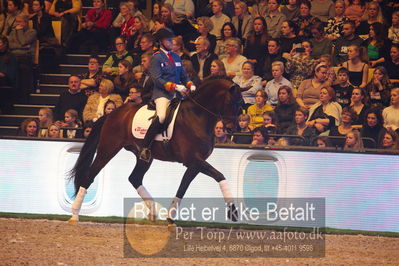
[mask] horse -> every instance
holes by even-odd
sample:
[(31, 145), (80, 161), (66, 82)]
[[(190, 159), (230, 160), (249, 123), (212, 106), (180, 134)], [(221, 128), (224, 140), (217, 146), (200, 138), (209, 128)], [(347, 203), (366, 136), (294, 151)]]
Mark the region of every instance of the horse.
[[(133, 103), (123, 105), (112, 112), (96, 121), (90, 134), (83, 146), (77, 161), (70, 174), (70, 178), (74, 179), (75, 193), (75, 199), (72, 205), (72, 216), (68, 222), (72, 224), (78, 222), (80, 209), (87, 190), (103, 167), (123, 148), (134, 153), (136, 157), (136, 164), (128, 179), (150, 210), (149, 219), (155, 221), (154, 204), (153, 199), (142, 183), (145, 174), (150, 167), (153, 159), (165, 161), (178, 162), (187, 167), (177, 192), (169, 208), (170, 212), (167, 219), (170, 224), (174, 224), (173, 215), (190, 184), (198, 174), (202, 173), (211, 177), (218, 182), (225, 201), (229, 205), (228, 212), (230, 220), (236, 221), (236, 215), (237, 210), (234, 205), (233, 198), (224, 175), (218, 171), (206, 161), (214, 149), (214, 127), (219, 119), (229, 123), (235, 122), (243, 101), (240, 87), (227, 78), (223, 77), (214, 77), (207, 80), (193, 93), (189, 93), (181, 103), (176, 117), (173, 134), (167, 146), (160, 141), (154, 141), (152, 145), (152, 158), (147, 162), (139, 159), (139, 154), (141, 149), (142, 139), (135, 138), (132, 133), (132, 125), (133, 117), (141, 106)], [(96, 150), (97, 154), (93, 161)]]

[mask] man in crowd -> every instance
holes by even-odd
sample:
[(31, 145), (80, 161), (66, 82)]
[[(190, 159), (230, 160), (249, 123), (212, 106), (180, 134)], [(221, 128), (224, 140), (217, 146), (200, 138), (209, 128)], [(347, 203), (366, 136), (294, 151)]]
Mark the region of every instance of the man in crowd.
[(198, 74), (199, 78), (202, 80), (208, 76), (210, 75), (210, 69), (212, 61), (218, 59), (217, 55), (214, 54), (209, 52), (210, 43), (206, 38), (202, 37), (198, 37), (196, 41), (195, 42), (196, 52), (195, 54), (191, 56), (190, 60), (192, 61), (194, 69)]

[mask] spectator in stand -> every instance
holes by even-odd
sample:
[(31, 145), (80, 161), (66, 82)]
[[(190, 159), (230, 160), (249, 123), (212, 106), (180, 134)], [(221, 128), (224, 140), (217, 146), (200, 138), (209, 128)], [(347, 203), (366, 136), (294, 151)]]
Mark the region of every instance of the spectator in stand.
[(306, 123), (307, 120), (309, 116), (309, 110), (305, 108), (297, 108), (299, 109), (295, 110), (294, 117), (294, 123), (292, 124), (286, 129), (284, 133), (288, 135), (295, 135), (303, 137), (305, 139), (305, 143), (304, 141), (300, 139), (292, 138), (290, 140), (291, 145), (309, 145), (311, 141), (311, 140), (316, 134), (315, 130), (313, 127), (309, 127)]
[(134, 16), (134, 23), (132, 27), (130, 29), (130, 37), (127, 41), (127, 50), (132, 52), (135, 56), (136, 55), (141, 53), (141, 49), (140, 45), (142, 37), (147, 33), (149, 32), (148, 23), (147, 19), (142, 15), (138, 15)]
[(312, 57), (316, 59), (320, 58), (321, 55), (326, 54), (331, 54), (333, 45), (331, 41), (327, 38), (324, 35), (324, 26), (323, 24), (319, 22), (312, 25), (310, 29), (311, 33), (313, 37), (310, 41), (311, 42), (313, 47), (312, 50)]
[(297, 26), (294, 22), (290, 21), (287, 20), (282, 23), (281, 30), (281, 37), (279, 40), (281, 48), (280, 51), (283, 54), (289, 55), (289, 54), (292, 50), (292, 49), (301, 47), (302, 39), (299, 37), (297, 37), (297, 31), (298, 27)]
[(268, 138), (269, 140), (267, 129), (263, 127), (256, 127), (252, 132), (252, 140), (251, 145), (266, 145), (267, 143)]
[(367, 11), (363, 17), (364, 18), (357, 27), (356, 30), (356, 34), (361, 35), (369, 35), (370, 27), (372, 24), (377, 23), (383, 24), (384, 23), (381, 10), (380, 11), (379, 3), (377, 2), (370, 2), (367, 6)]
[(272, 63), (276, 61), (285, 62), (286, 62), (286, 59), (282, 57), (280, 44), (278, 40), (276, 39), (270, 39), (267, 44), (268, 46), (266, 55), (264, 59), (263, 72), (262, 79), (263, 77), (262, 86), (266, 86), (267, 82), (273, 79), (274, 78), (272, 72)]
[(182, 63), (183, 67), (187, 74), (190, 80), (193, 82), (196, 87), (198, 87), (200, 86), (202, 81), (199, 77), (197, 72), (195, 70), (192, 61), (188, 60), (182, 60)]
[(281, 8), (281, 12), (285, 15), (287, 20), (291, 20), (296, 17), (300, 15), (299, 6), (299, 1), (295, 0), (288, 0), (287, 4), (285, 5)]
[(210, 71), (210, 76), (226, 76), (226, 70), (224, 65), (222, 61), (220, 60), (213, 60), (211, 64)]
[(332, 61), (333, 61), (331, 54), (324, 54), (320, 56), (319, 61), (322, 64), (326, 65), (328, 69), (328, 74), (327, 81), (329, 84), (329, 86), (336, 83), (336, 74), (334, 69), (332, 65)]
[(311, 106), (319, 101), (321, 88), (328, 86), (327, 79), (327, 66), (322, 64), (316, 65), (314, 77), (311, 79), (304, 80), (300, 85), (296, 96), (296, 100), (299, 106), (305, 108), (309, 109)]
[(93, 0), (93, 8), (88, 11), (85, 17), (85, 22), (81, 24), (81, 29), (73, 38), (71, 49), (72, 51), (84, 53), (94, 53), (96, 54), (105, 52), (109, 45), (109, 40), (108, 31), (111, 25), (112, 19), (112, 11), (105, 9), (105, 5), (104, 0)]
[[(62, 131), (63, 135), (62, 137), (70, 139), (75, 138), (81, 138), (83, 137), (83, 133), (81, 129), (82, 124), (78, 116), (78, 112), (74, 109), (70, 109), (65, 112), (64, 117), (64, 121), (57, 121), (57, 125), (64, 128), (69, 128)], [(77, 129), (72, 129), (72, 128), (76, 128)]]
[(315, 143), (318, 148), (323, 148), (332, 147), (332, 146), (327, 136), (318, 136), (316, 139)]
[(188, 18), (193, 17), (194, 17), (194, 5), (192, 0), (184, 0), (180, 1), (166, 0), (165, 3), (172, 5), (173, 9), (177, 16), (180, 16)]
[(12, 104), (14, 103), (15, 89), (16, 84), (17, 80), (18, 68), (17, 62), (15, 57), (9, 50), (9, 44), (8, 39), (4, 36), (0, 36), (0, 86), (2, 87), (0, 91), (0, 111), (7, 112), (12, 111)]
[[(361, 133), (362, 137), (367, 138), (372, 138), (375, 142), (377, 147), (383, 138), (386, 132), (386, 130), (383, 126), (384, 123), (383, 118), (379, 109), (373, 108), (367, 111), (365, 115), (365, 118), (363, 126), (361, 130)], [(365, 146), (369, 148), (373, 148), (373, 147), (370, 142), (365, 142)]]
[(366, 61), (365, 49), (356, 45), (352, 45), (348, 47), (348, 61), (344, 62), (342, 66), (348, 69), (349, 75), (349, 79), (350, 83), (354, 86), (358, 86), (360, 88), (365, 88), (367, 84), (368, 76), (368, 71), (369, 67)]
[(399, 44), (393, 44), (390, 50), (390, 57), (385, 61), (383, 65), (387, 71), (390, 79), (390, 82), (395, 86), (399, 86)]
[(111, 100), (107, 100), (107, 101), (104, 106), (104, 112), (103, 110), (104, 115), (108, 115), (116, 109), (117, 107), (115, 102)]
[(173, 48), (172, 51), (179, 55), (182, 60), (190, 60), (190, 53), (185, 49), (183, 39), (181, 36), (177, 36), (172, 39), (173, 44)]
[(39, 121), (35, 118), (27, 118), (21, 123), (19, 135), (21, 136), (32, 137), (38, 137), (39, 123)]
[(53, 113), (51, 109), (46, 107), (40, 109), (38, 114), (39, 124), (39, 128), (38, 133), (39, 131), (39, 137), (46, 137), (48, 134), (50, 125), (53, 124)]
[(54, 0), (50, 9), (49, 14), (61, 20), (61, 44), (65, 49), (70, 47), (73, 35), (77, 32), (81, 18), (81, 12), (82, 4), (81, 0)]
[(255, 104), (252, 105), (248, 107), (248, 111), (247, 112), (251, 119), (250, 126), (249, 124), (250, 129), (253, 129), (257, 127), (262, 126), (264, 122), (263, 119), (263, 113), (267, 111), (272, 111), (273, 107), (266, 103), (268, 99), (268, 97), (266, 93), (263, 89), (261, 89), (256, 92), (255, 97)]
[(52, 18), (45, 10), (45, 2), (37, 0), (33, 0), (32, 3), (32, 8), (33, 14), (32, 18), (33, 25), (33, 29), (35, 29), (37, 33), (37, 37), (40, 42), (40, 49), (52, 47), (50, 48), (56, 47), (59, 45), (58, 41), (55, 37), (54, 31), (52, 25)]
[(251, 14), (253, 18), (260, 17), (265, 17), (267, 12), (268, 8), (267, 0), (255, 0), (252, 6)]
[(19, 100), (26, 103), (28, 100), (29, 94), (33, 87), (33, 65), (34, 53), (36, 45), (37, 36), (35, 29), (28, 29), (28, 17), (22, 13), (17, 15), (15, 21), (16, 26), (11, 32), (9, 38), (9, 46), (10, 50), (15, 56), (17, 61), (18, 69), (18, 76), (23, 77), (17, 80), (17, 88), (19, 91), (18, 95)]
[(334, 51), (333, 60), (334, 58), (334, 65), (338, 65), (348, 60), (348, 54), (349, 46), (353, 45), (357, 45), (359, 46), (364, 41), (356, 35), (355, 34), (355, 25), (353, 21), (347, 21), (343, 23), (343, 25), (342, 36), (336, 40)]
[(153, 54), (151, 53), (146, 53), (141, 56), (141, 64), (143, 71), (143, 72), (138, 82), (138, 83), (141, 88), (141, 94), (142, 102), (143, 104), (147, 104), (151, 99), (152, 95), (152, 91), (154, 84), (152, 78), (151, 78), (149, 73), (149, 69), (151, 58)]
[(362, 138), (359, 131), (355, 130), (352, 130), (346, 134), (345, 143), (344, 147), (342, 148), (345, 150), (356, 152), (364, 152), (364, 147), (363, 143)]
[(319, 19), (320, 19), (320, 21), (324, 23), (327, 22), (327, 21), (329, 17), (333, 17), (335, 14), (335, 9), (334, 2), (330, 0), (313, 0), (312, 3), (310, 13), (313, 16)]
[(236, 84), (240, 86), (242, 95), (244, 102), (244, 109), (246, 110), (250, 105), (255, 104), (255, 95), (258, 90), (262, 89), (261, 78), (258, 76), (254, 75), (254, 65), (251, 61), (247, 61), (243, 63), (242, 68), (242, 74), (240, 75), (235, 76), (233, 80)]
[(367, 98), (366, 94), (364, 90), (357, 87), (356, 87), (352, 90), (351, 101), (351, 102), (349, 106), (351, 110), (352, 110), (356, 113), (357, 117), (353, 122), (353, 127), (360, 128), (363, 123), (365, 118), (365, 114), (369, 107), (367, 103)]
[(226, 49), (227, 57), (222, 59), (223, 64), (224, 63), (228, 77), (234, 78), (237, 75), (241, 75), (242, 65), (248, 59), (240, 54), (241, 44), (240, 39), (236, 38), (231, 38), (227, 40)]
[(320, 100), (311, 107), (309, 111), (309, 117), (307, 122), (307, 126), (314, 127), (317, 132), (321, 133), (331, 128), (332, 127), (341, 123), (342, 106), (335, 101), (335, 94), (334, 90), (330, 87), (325, 87), (320, 90)]
[(267, 43), (269, 36), (267, 29), (267, 25), (265, 19), (262, 17), (258, 17), (253, 20), (254, 28), (249, 34), (245, 44), (244, 49), (243, 55), (250, 61), (252, 61), (255, 65), (255, 75), (262, 75), (262, 69), (264, 62), (265, 52), (267, 48)]
[(230, 38), (235, 38), (237, 37), (237, 33), (235, 28), (233, 24), (230, 22), (228, 22), (224, 24), (221, 31), (221, 39), (217, 41), (217, 43), (215, 49), (215, 54), (219, 56), (217, 57), (221, 60), (229, 55), (227, 53), (226, 51), (227, 41)]
[(392, 15), (391, 26), (388, 31), (388, 39), (390, 39), (392, 43), (397, 44), (399, 44), (399, 11), (395, 11)]
[(374, 23), (370, 26), (369, 37), (362, 45), (362, 46), (366, 47), (370, 67), (375, 67), (381, 65), (385, 62), (385, 58), (388, 58), (389, 49), (392, 43), (387, 38), (386, 32), (383, 24), (379, 23)]
[[(25, 0), (21, 2), (23, 3), (22, 12), (26, 15), (31, 19), (35, 14), (34, 8), (34, 4), (32, 3), (36, 0)], [(41, 4), (39, 4), (43, 6), (43, 12), (44, 12), (48, 13), (51, 7), (52, 3), (52, 1), (46, 0), (40, 0)]]
[(266, 84), (265, 90), (268, 96), (268, 104), (269, 104), (275, 107), (278, 103), (278, 90), (283, 86), (287, 86), (291, 88), (292, 88), (292, 85), (290, 81), (283, 77), (284, 70), (284, 66), (283, 62), (279, 61), (274, 61), (272, 64), (272, 71), (273, 79)]
[(126, 98), (128, 95), (129, 89), (133, 86), (134, 86), (136, 82), (132, 70), (132, 66), (130, 62), (126, 60), (121, 60), (118, 64), (118, 74), (115, 78), (114, 80), (115, 92), (121, 96), (122, 98)]
[(399, 137), (397, 133), (393, 130), (390, 128), (389, 127), (384, 135), (384, 136), (380, 145), (382, 149), (393, 150), (398, 150), (399, 148)]
[(363, 17), (364, 13), (366, 10), (366, 5), (365, 0), (346, 0), (346, 7), (347, 5), (344, 15), (347, 17), (352, 21), (353, 21), (357, 24), (355, 25), (359, 25), (362, 17)]
[(206, 39), (210, 42), (209, 43), (208, 49), (210, 53), (214, 53), (216, 45), (216, 36), (210, 33), (210, 32), (213, 28), (213, 24), (209, 17), (199, 17), (201, 18), (197, 18), (198, 30), (196, 33), (190, 41), (189, 46), (186, 48), (190, 51), (195, 51), (196, 49), (196, 42), (200, 36), (201, 37)]
[(314, 69), (318, 62), (311, 57), (312, 49), (312, 43), (309, 41), (302, 41), (302, 48), (296, 48), (291, 51), (290, 55), (285, 58), (287, 59), (286, 66), (286, 72), (290, 74), (290, 80), (292, 84), (294, 90), (298, 89), (302, 81), (308, 78), (312, 75)]
[(84, 127), (83, 133), (83, 137), (87, 139), (91, 132), (93, 127), (93, 123), (91, 122), (89, 122), (85, 124)]
[(62, 93), (61, 94), (56, 105), (54, 113), (55, 115), (55, 120), (63, 120), (65, 112), (70, 109), (74, 109), (78, 111), (79, 117), (82, 117), (83, 110), (85, 105), (87, 101), (87, 97), (84, 92), (81, 91), (80, 84), (80, 80), (78, 76), (69, 76), (68, 83), (68, 90)]
[(210, 49), (210, 43), (208, 39), (202, 36), (201, 36), (197, 38), (195, 45), (196, 49), (196, 53), (193, 54), (190, 59), (193, 65), (194, 69), (197, 73), (200, 80), (204, 79), (210, 75), (210, 71), (211, 63), (212, 61), (217, 59), (218, 58), (216, 54), (212, 53)]
[[(346, 107), (342, 109), (341, 116), (341, 124), (339, 125), (332, 126), (330, 129), (329, 136), (336, 136), (343, 137), (353, 130), (353, 129), (352, 123), (356, 120), (357, 120), (357, 116), (353, 109), (348, 108), (350, 107)], [(344, 145), (344, 141), (340, 139), (333, 139), (332, 142), (334, 147), (341, 147)]]
[(212, 11), (213, 15), (210, 19), (211, 20), (213, 24), (213, 29), (209, 32), (213, 35), (216, 36), (217, 40), (220, 40), (222, 36), (221, 33), (222, 28), (225, 23), (230, 22), (230, 18), (226, 15), (223, 13), (224, 1), (222, 0), (215, 0), (211, 2), (212, 7)]
[(387, 128), (389, 127), (396, 131), (398, 130), (399, 126), (399, 88), (395, 88), (391, 90), (391, 105), (388, 107), (384, 108), (382, 113), (384, 120), (384, 127)]
[(220, 119), (216, 124), (214, 130), (215, 140), (215, 144), (231, 144), (233, 143), (227, 133), (227, 132), (226, 128), (224, 124)]
[(335, 91), (336, 95), (336, 101), (341, 104), (342, 107), (349, 105), (352, 93), (352, 91), (354, 88), (349, 82), (349, 73), (347, 69), (343, 67), (340, 67), (337, 73), (338, 75), (337, 81), (338, 83), (332, 86)]
[(249, 127), (250, 121), (250, 116), (247, 114), (240, 114), (237, 120), (238, 120), (238, 131), (236, 132), (243, 133), (251, 133), (251, 131)]
[(110, 55), (103, 65), (102, 69), (105, 74), (107, 74), (109, 79), (113, 79), (118, 73), (118, 65), (120, 61), (124, 60), (129, 61), (132, 65), (133, 63), (133, 58), (130, 54), (126, 49), (126, 40), (122, 37), (117, 37), (115, 40), (116, 53)]
[(107, 79), (103, 79), (100, 83), (99, 88), (99, 92), (95, 93), (88, 98), (87, 103), (84, 108), (83, 115), (83, 120), (85, 124), (88, 121), (93, 121), (93, 122), (97, 121), (100, 117), (104, 115), (105, 103), (109, 100), (113, 101), (117, 107), (121, 106), (123, 103), (121, 96), (117, 94), (113, 94), (114, 87), (113, 82)]
[(141, 105), (143, 102), (141, 95), (142, 88), (140, 86), (136, 86), (129, 89), (129, 94), (126, 98), (124, 102), (124, 104), (129, 103), (134, 103), (138, 105)]
[(100, 82), (103, 77), (103, 75), (101, 71), (100, 60), (98, 56), (97, 55), (93, 55), (89, 57), (88, 66), (88, 70), (86, 73), (79, 75), (80, 80), (81, 78), (81, 83), (80, 88), (85, 91), (86, 95), (89, 96), (95, 92), (98, 91), (98, 87)]
[(374, 70), (373, 76), (371, 80), (367, 85), (365, 89), (367, 93), (368, 98), (373, 106), (379, 106), (381, 107), (388, 106), (390, 101), (390, 92), (393, 87), (389, 79), (386, 68), (379, 66)]
[(297, 104), (293, 95), (292, 88), (286, 85), (282, 86), (278, 89), (278, 102), (277, 106), (274, 110), (277, 119), (277, 123), (279, 126), (280, 133), (284, 133), (290, 125), (291, 126), (295, 120), (295, 113), (298, 108), (298, 104)]
[(162, 4), (161, 2), (156, 1), (152, 6), (152, 14), (151, 18), (149, 22), (149, 30), (152, 32), (154, 32), (155, 24), (155, 18), (159, 17), (161, 15), (160, 12)]
[(62, 137), (60, 127), (56, 124), (55, 123), (51, 124), (48, 128), (48, 134), (44, 137), (53, 138), (60, 138)]
[(335, 2), (335, 16), (331, 17), (327, 20), (327, 25), (325, 28), (325, 32), (326, 36), (329, 40), (334, 41), (343, 35), (341, 35), (343, 28), (343, 23), (349, 20), (344, 14), (346, 5), (344, 0), (338, 0), (336, 1)]
[(300, 3), (300, 15), (292, 20), (293, 22), (297, 24), (299, 29), (298, 36), (303, 37), (307, 39), (311, 37), (310, 31), (310, 27), (317, 22), (320, 22), (320, 19), (312, 15), (311, 15), (310, 11), (312, 6), (311, 2), (309, 0), (305, 0)]
[(282, 23), (282, 22), (286, 20), (286, 16), (282, 13), (279, 10), (280, 5), (279, 4), (279, 0), (268, 0), (268, 10), (265, 16), (265, 18), (267, 25), (267, 29), (268, 33), (272, 38), (276, 38), (280, 37), (280, 31)]
[(8, 0), (7, 2), (6, 0), (7, 6), (4, 20), (4, 24), (2, 30), (2, 35), (8, 37), (13, 29), (17, 26), (16, 21), (17, 14), (18, 15), (22, 13), (21, 8), (22, 8), (22, 4), (20, 0)]
[(131, 31), (129, 30), (133, 27), (134, 23), (134, 17), (136, 14), (136, 10), (133, 3), (124, 2), (120, 2), (119, 6), (120, 12), (112, 24), (115, 31), (113, 34), (117, 36), (122, 36), (127, 41), (130, 37)]
[(246, 3), (239, 1), (234, 4), (235, 15), (232, 19), (232, 22), (237, 31), (237, 37), (244, 43), (247, 38), (249, 33), (253, 28), (253, 23), (252, 18), (250, 14), (248, 14), (248, 9)]

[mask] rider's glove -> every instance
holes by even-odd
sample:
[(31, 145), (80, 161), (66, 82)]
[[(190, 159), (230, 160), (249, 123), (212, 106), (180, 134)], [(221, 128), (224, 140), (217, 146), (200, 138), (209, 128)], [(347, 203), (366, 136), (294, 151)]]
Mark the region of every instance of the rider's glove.
[(175, 90), (181, 93), (185, 93), (187, 90), (187, 88), (183, 85), (176, 85), (175, 88)]
[(190, 87), (190, 91), (193, 92), (196, 90), (196, 86), (195, 85), (191, 85)]
[(170, 82), (166, 82), (164, 86), (165, 88), (168, 92), (172, 92), (174, 91), (176, 87), (176, 83)]

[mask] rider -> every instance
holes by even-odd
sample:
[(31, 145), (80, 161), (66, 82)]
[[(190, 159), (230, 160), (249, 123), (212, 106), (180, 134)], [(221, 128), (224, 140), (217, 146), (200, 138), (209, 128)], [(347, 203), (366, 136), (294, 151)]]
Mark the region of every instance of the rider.
[(193, 92), (196, 88), (190, 80), (187, 74), (183, 68), (182, 62), (179, 56), (175, 53), (171, 51), (173, 47), (172, 39), (175, 35), (167, 29), (161, 29), (156, 32), (155, 36), (160, 45), (160, 50), (152, 56), (149, 69), (150, 75), (154, 83), (152, 98), (155, 101), (157, 117), (153, 121), (146, 134), (143, 143), (143, 147), (140, 153), (140, 160), (149, 161), (151, 157), (150, 147), (155, 137), (161, 130), (166, 117), (166, 112), (171, 100), (176, 97), (176, 91), (184, 95), (187, 93), (187, 87)]

